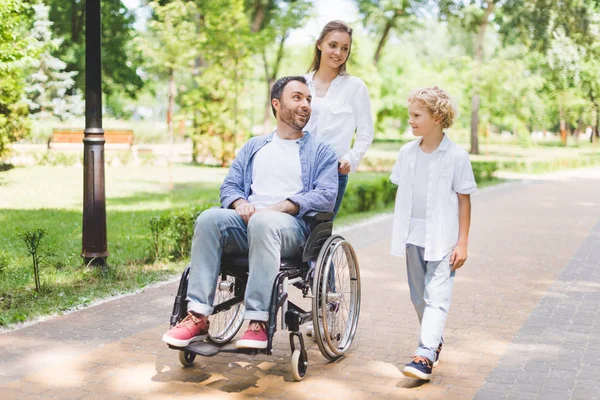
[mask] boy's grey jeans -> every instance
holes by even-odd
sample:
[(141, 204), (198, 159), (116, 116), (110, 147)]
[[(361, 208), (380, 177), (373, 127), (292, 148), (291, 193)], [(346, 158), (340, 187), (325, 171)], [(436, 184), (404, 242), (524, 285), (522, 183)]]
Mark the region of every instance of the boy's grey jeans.
[(449, 263), (452, 252), (448, 254), (440, 261), (424, 261), (424, 248), (407, 243), (406, 252), (406, 262), (411, 299), (416, 311), (421, 325), (419, 345), (415, 354), (417, 356), (425, 357), (432, 361), (435, 361), (435, 352), (442, 340), (442, 335), (450, 304), (455, 273)]
[(195, 222), (191, 253), (191, 264), (187, 295), (188, 310), (205, 315), (211, 315), (213, 311), (213, 304), (220, 267), (222, 253), (249, 257), (249, 275), (245, 295), (245, 320), (267, 321), (272, 290), (275, 278), (279, 270), (281, 258), (290, 258), (300, 255), (300, 246), (306, 242), (307, 234), (300, 221), (288, 214), (271, 211), (259, 211), (252, 216), (247, 226), (234, 209), (210, 209), (203, 212)]

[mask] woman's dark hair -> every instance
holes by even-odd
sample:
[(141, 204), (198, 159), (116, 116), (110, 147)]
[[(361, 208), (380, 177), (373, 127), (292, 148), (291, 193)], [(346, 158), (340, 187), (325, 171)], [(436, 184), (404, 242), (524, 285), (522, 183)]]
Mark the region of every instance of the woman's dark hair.
[(309, 68), (308, 72), (316, 71), (319, 69), (321, 58), (321, 51), (317, 46), (322, 43), (324, 39), (329, 33), (338, 31), (347, 33), (350, 37), (350, 48), (346, 60), (340, 67), (340, 74), (346, 74), (346, 64), (350, 56), (351, 47), (352, 43), (352, 30), (345, 22), (338, 20), (334, 20), (327, 23), (322, 30), (319, 37), (315, 43), (313, 59)]
[(273, 85), (271, 89), (270, 99), (272, 108), (273, 114), (276, 118), (276, 111), (272, 104), (272, 99), (277, 99), (281, 101), (281, 96), (286, 85), (291, 81), (298, 81), (302, 83), (307, 84), (306, 79), (302, 76), (285, 76), (276, 81)]

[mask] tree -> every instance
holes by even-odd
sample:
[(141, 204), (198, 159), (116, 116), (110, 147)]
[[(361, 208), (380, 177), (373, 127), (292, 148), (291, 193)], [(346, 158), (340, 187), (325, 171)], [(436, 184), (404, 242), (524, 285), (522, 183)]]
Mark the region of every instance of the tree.
[[(585, 43), (592, 27), (593, 16), (599, 0), (566, 0), (562, 1), (548, 0), (534, 0), (530, 1), (512, 0), (439, 0), (440, 17), (462, 26), (472, 33), (474, 37), (473, 45), (473, 55), (475, 63), (475, 72), (473, 80), (471, 98), (471, 153), (479, 154), (478, 140), (479, 120), (481, 70), (485, 56), (484, 48), (486, 33), (491, 25), (498, 30), (506, 41), (525, 43), (530, 49), (545, 51), (550, 48), (557, 35), (575, 43)], [(561, 125), (564, 125), (564, 119), (561, 119)]]
[(270, 90), (278, 76), (285, 49), (285, 43), (291, 31), (304, 25), (312, 8), (312, 2), (308, 0), (245, 0), (245, 7), (251, 23), (251, 31), (256, 34), (253, 46), (261, 57), (266, 85), (266, 100), (263, 124), (266, 132), (270, 124), (271, 119)]
[[(581, 85), (582, 69), (590, 66), (591, 58), (585, 54), (593, 54), (599, 40), (598, 31), (598, 18), (600, 10), (600, 0), (535, 0), (524, 2), (517, 0), (507, 0), (503, 6), (501, 15), (502, 23), (500, 30), (506, 42), (519, 41), (527, 45), (531, 50), (538, 51), (546, 55), (549, 70), (549, 83), (558, 93), (557, 98), (558, 102), (561, 136), (565, 147), (567, 143), (565, 94), (575, 87)], [(597, 100), (593, 94), (594, 90), (593, 79), (584, 82), (584, 89), (593, 105)], [(585, 76), (589, 78), (595, 74), (590, 70)]]
[(2, 0), (0, 4), (0, 55), (0, 157), (8, 151), (8, 145), (26, 134), (28, 130), (27, 107), (22, 100), (24, 81), (24, 71), (30, 64), (34, 56), (35, 52), (27, 35), (30, 21), (28, 11), (28, 6), (21, 0)]
[(356, 0), (359, 13), (364, 19), (366, 27), (379, 36), (378, 42), (373, 58), (373, 63), (377, 65), (380, 59), (385, 45), (391, 34), (394, 29), (398, 35), (412, 29), (417, 23), (416, 17), (419, 13), (421, 8), (428, 0)]
[[(245, 84), (251, 71), (250, 60), (256, 49), (254, 46), (256, 38), (251, 29), (247, 14), (245, 12), (243, 0), (215, 0), (211, 2), (200, 2), (198, 6), (197, 31), (206, 38), (197, 48), (197, 56), (192, 75), (192, 81), (187, 83), (185, 92), (181, 94), (180, 102), (182, 109), (192, 121), (193, 161), (210, 157), (222, 166), (228, 165), (235, 156), (235, 151), (242, 139), (247, 139), (249, 132), (245, 129), (248, 125), (243, 116), (245, 110), (252, 106), (252, 96)], [(229, 11), (225, 14), (221, 13), (223, 8)]]
[[(135, 39), (136, 34), (133, 26), (135, 19), (121, 0), (101, 1), (102, 35), (102, 88), (108, 108), (119, 116), (121, 112), (120, 98), (124, 95), (134, 99), (144, 85), (143, 79), (138, 75), (137, 71), (143, 64), (141, 52), (135, 45)], [(54, 55), (67, 63), (67, 71), (77, 71), (81, 72), (75, 77), (76, 85), (73, 87), (85, 92), (85, 0), (45, 0), (50, 7), (50, 20), (54, 22), (54, 33), (65, 41)]]
[(36, 118), (45, 118), (55, 116), (64, 119), (83, 114), (84, 104), (79, 95), (75, 92), (72, 96), (66, 95), (67, 90), (71, 89), (75, 82), (72, 78), (79, 72), (75, 71), (65, 72), (66, 64), (52, 55), (51, 51), (59, 47), (63, 39), (53, 39), (51, 30), (52, 22), (48, 20), (49, 8), (41, 3), (32, 6), (35, 13), (33, 27), (29, 35), (33, 39), (34, 45), (41, 54), (39, 58), (34, 61), (32, 67), (33, 73), (29, 74), (27, 78), (28, 85), (25, 89), (26, 99), (30, 114)]
[(594, 46), (590, 50), (582, 65), (581, 72), (582, 87), (585, 94), (592, 106), (593, 111), (592, 132), (590, 138), (590, 142), (600, 139), (600, 62), (598, 61), (600, 56), (600, 42), (596, 41)]
[(475, 64), (472, 84), (471, 103), (471, 143), (470, 154), (479, 154), (478, 138), (480, 98), (479, 91), (481, 76), (481, 68), (484, 61), (484, 44), (487, 31), (492, 19), (494, 11), (500, 0), (471, 0), (467, 1), (455, 0), (440, 0), (440, 14), (443, 18), (452, 20), (452, 22), (459, 24), (474, 35), (473, 48), (473, 55)]
[[(181, 0), (175, 0), (164, 5), (154, 2), (149, 3), (155, 18), (149, 21), (147, 36), (141, 39), (148, 59), (150, 71), (160, 78), (166, 78), (168, 82), (168, 95), (167, 118), (169, 144), (173, 144), (173, 116), (175, 107), (176, 89), (175, 74), (190, 69), (197, 54), (197, 46), (206, 39), (204, 35), (197, 35), (195, 20), (198, 14), (198, 9), (194, 2), (189, 2)], [(172, 179), (170, 179), (170, 186), (172, 189)]]

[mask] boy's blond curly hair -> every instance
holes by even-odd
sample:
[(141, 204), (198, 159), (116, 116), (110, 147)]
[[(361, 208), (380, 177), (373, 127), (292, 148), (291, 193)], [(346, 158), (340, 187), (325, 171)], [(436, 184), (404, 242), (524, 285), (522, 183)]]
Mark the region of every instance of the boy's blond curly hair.
[(452, 125), (456, 115), (456, 107), (453, 101), (446, 91), (437, 86), (431, 86), (413, 90), (408, 97), (408, 104), (418, 101), (421, 102), (430, 112), (434, 120), (440, 120), (443, 129), (449, 128)]

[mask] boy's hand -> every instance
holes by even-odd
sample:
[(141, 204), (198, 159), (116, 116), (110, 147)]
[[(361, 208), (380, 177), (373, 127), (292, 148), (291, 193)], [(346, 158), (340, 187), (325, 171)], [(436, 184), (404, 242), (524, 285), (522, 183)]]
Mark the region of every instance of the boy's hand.
[(458, 244), (454, 249), (451, 256), (450, 261), (451, 266), (452, 266), (451, 270), (454, 271), (462, 267), (466, 261), (467, 257), (467, 246), (465, 245)]

